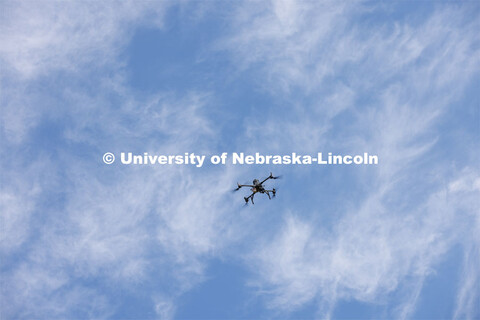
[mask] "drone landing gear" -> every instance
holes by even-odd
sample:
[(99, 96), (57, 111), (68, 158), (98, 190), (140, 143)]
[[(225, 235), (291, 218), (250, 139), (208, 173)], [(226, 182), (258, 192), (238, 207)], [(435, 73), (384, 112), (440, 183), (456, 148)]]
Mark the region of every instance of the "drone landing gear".
[(271, 190), (265, 190), (265, 192), (271, 201), (272, 197), (270, 195), (270, 191), (272, 194), (274, 198), (276, 194), (276, 189), (274, 188)]
[(244, 197), (244, 199), (246, 203), (247, 204), (248, 204), (248, 200), (250, 199), (253, 205), (254, 203), (253, 199), (254, 195), (253, 193), (252, 195), (251, 195), (248, 197)]

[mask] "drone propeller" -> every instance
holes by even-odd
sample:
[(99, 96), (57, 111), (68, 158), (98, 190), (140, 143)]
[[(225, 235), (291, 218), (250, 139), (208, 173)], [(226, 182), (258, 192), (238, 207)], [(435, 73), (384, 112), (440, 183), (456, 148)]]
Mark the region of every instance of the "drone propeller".
[(235, 192), (241, 189), (242, 186), (237, 182), (237, 188), (233, 189), (232, 188), (232, 192)]
[(273, 176), (272, 171), (270, 174), (270, 178), (273, 179), (278, 179), (282, 178), (282, 175), (277, 176)]

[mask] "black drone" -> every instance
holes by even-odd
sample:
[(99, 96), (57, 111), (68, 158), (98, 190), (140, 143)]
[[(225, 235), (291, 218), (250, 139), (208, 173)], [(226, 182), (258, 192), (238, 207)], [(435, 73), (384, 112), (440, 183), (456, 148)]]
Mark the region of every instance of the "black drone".
[(268, 190), (264, 188), (263, 183), (270, 179), (276, 179), (280, 178), (280, 176), (274, 177), (272, 173), (271, 172), (269, 176), (262, 181), (261, 182), (257, 179), (254, 179), (252, 185), (242, 185), (238, 183), (237, 182), (238, 187), (233, 191), (238, 191), (240, 188), (245, 187), (250, 187), (252, 192), (253, 193), (249, 196), (247, 197), (243, 197), (247, 205), (250, 199), (252, 204), (254, 204), (253, 198), (256, 193), (260, 193), (264, 194), (266, 193), (270, 200), (271, 199), (270, 192), (271, 192), (274, 198), (276, 194), (276, 190), (274, 187), (272, 190)]

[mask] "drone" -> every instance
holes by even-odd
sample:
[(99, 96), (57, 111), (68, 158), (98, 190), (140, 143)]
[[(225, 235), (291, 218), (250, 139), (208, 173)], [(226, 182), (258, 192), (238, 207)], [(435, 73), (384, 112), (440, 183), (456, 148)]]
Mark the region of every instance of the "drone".
[(274, 187), (272, 190), (268, 190), (264, 188), (263, 183), (270, 179), (277, 179), (281, 177), (279, 176), (274, 177), (272, 173), (270, 173), (270, 175), (262, 181), (261, 182), (257, 179), (254, 179), (252, 185), (242, 185), (238, 183), (237, 184), (238, 187), (233, 191), (237, 191), (243, 187), (250, 187), (252, 192), (253, 193), (249, 196), (247, 197), (243, 197), (247, 205), (249, 201), (249, 199), (253, 205), (254, 203), (254, 195), (257, 193), (267, 194), (267, 195), (271, 200), (270, 191), (272, 194), (274, 198), (276, 194), (276, 190)]

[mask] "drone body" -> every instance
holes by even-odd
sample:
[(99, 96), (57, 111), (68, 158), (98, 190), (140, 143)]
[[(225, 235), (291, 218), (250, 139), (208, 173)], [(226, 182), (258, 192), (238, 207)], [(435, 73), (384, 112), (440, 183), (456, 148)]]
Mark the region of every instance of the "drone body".
[(276, 194), (276, 189), (274, 188), (271, 190), (267, 190), (263, 185), (267, 180), (272, 179), (278, 179), (279, 177), (280, 176), (274, 177), (272, 173), (271, 172), (269, 176), (262, 181), (257, 180), (259, 179), (254, 179), (252, 185), (242, 185), (238, 183), (237, 184), (238, 187), (233, 191), (238, 191), (240, 188), (245, 187), (250, 187), (252, 192), (251, 196), (245, 197), (244, 198), (244, 199), (246, 203), (248, 203), (249, 199), (253, 205), (254, 203), (253, 198), (256, 193), (260, 193), (265, 194), (271, 199), (270, 192), (271, 192), (274, 198)]

